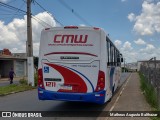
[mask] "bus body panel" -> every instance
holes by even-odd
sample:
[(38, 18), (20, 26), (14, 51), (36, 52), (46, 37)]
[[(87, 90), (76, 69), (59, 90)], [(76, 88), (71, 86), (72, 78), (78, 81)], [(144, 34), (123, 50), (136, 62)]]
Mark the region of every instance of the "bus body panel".
[(106, 91), (105, 90), (97, 92), (91, 93), (76, 93), (62, 92), (58, 92), (50, 91), (39, 88), (38, 89), (38, 96), (40, 100), (54, 100), (69, 101), (74, 101), (87, 102), (91, 102), (100, 104), (104, 104), (105, 100), (105, 96), (102, 96), (106, 94)]
[[(94, 92), (96, 87), (97, 83), (99, 68), (99, 61), (94, 61), (90, 63), (69, 63), (63, 63), (49, 62), (46, 60), (42, 60), (43, 76), (45, 89), (48, 90), (57, 92), (58, 91), (63, 91), (62, 89), (64, 88), (64, 92), (70, 92), (85, 93)], [(46, 71), (44, 70), (47, 69)]]
[[(117, 68), (113, 67), (108, 67), (107, 64), (108, 57), (106, 45), (106, 35), (104, 31), (100, 29), (96, 29), (84, 27), (79, 27), (79, 29), (65, 29), (62, 27), (57, 27), (47, 30), (43, 30), (41, 33), (40, 47), (39, 54), (39, 61), (38, 68), (41, 73), (39, 73), (39, 78), (43, 81), (39, 82), (44, 87), (38, 86), (38, 95), (40, 100), (54, 100), (73, 101), (92, 102), (102, 104), (109, 100), (112, 96), (112, 90), (114, 85), (114, 92), (117, 87), (119, 79), (118, 80), (118, 75)], [(105, 82), (103, 90), (97, 91), (97, 86), (99, 83), (99, 79), (102, 79), (100, 73), (103, 73)]]

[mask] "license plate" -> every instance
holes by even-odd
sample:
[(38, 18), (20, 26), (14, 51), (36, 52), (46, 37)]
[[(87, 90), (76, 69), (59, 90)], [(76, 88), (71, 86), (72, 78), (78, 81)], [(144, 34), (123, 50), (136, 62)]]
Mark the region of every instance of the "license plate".
[(61, 85), (60, 89), (67, 90), (72, 90), (72, 86)]

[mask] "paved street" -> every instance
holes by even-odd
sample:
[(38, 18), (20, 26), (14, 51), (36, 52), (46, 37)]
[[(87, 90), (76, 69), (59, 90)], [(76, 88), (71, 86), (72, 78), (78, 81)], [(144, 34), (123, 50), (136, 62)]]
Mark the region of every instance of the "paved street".
[[(0, 97), (0, 111), (69, 111), (103, 111), (103, 110), (109, 103), (108, 103), (104, 105), (100, 105), (89, 103), (70, 102), (58, 101), (39, 101), (38, 98), (37, 94), (37, 90), (30, 90), (32, 91), (27, 91), (19, 93), (8, 95), (9, 96)], [(119, 88), (120, 88), (129, 75), (129, 73), (123, 73), (121, 79), (120, 85)], [(88, 117), (83, 119), (91, 119), (89, 120), (97, 119), (96, 117)], [(57, 119), (59, 120), (64, 119), (64, 120), (67, 118), (63, 118), (61, 117)], [(54, 119), (52, 118), (47, 118), (47, 120), (50, 119)], [(3, 82), (0, 82), (0, 84), (3, 84), (4, 80)], [(77, 119), (81, 119), (83, 118), (75, 118)], [(118, 93), (117, 91), (115, 95)], [(8, 81), (5, 82), (8, 83)], [(14, 119), (16, 120), (16, 118)], [(69, 119), (71, 119), (70, 117)], [(56, 117), (55, 118), (56, 120)]]
[[(3, 86), (5, 86), (10, 85), (10, 81), (9, 80), (5, 81), (7, 80), (3, 81), (0, 82), (0, 87)], [(15, 80), (17, 81), (13, 81), (13, 84), (19, 84), (19, 81)]]
[[(127, 73), (123, 73), (122, 76), (121, 83), (121, 87), (119, 87), (114, 96), (112, 99), (112, 101), (103, 105), (99, 105), (90, 103), (68, 102), (60, 101), (39, 101), (37, 95), (37, 90), (26, 91), (24, 92), (8, 95), (9, 96), (0, 97), (0, 111), (121, 111), (128, 111), (145, 110), (149, 110), (149, 106), (146, 102), (144, 97), (140, 90), (139, 85), (139, 78), (137, 74), (138, 73), (132, 73), (131, 77), (124, 83), (124, 80), (130, 75)], [(88, 117), (86, 118), (82, 118), (87, 120), (90, 119), (90, 120), (97, 119), (96, 117)], [(53, 118), (57, 120), (66, 119), (66, 118), (60, 117), (55, 117)], [(117, 118), (110, 118), (109, 120), (115, 119)], [(52, 118), (47, 118), (47, 120), (50, 119), (54, 119)], [(122, 94), (120, 97), (120, 92), (122, 92)], [(75, 118), (78, 119), (82, 119), (81, 117), (79, 118)], [(101, 117), (101, 118), (105, 119), (107, 118)], [(120, 98), (117, 100), (118, 96)], [(72, 119), (70, 118), (68, 118), (68, 119)]]

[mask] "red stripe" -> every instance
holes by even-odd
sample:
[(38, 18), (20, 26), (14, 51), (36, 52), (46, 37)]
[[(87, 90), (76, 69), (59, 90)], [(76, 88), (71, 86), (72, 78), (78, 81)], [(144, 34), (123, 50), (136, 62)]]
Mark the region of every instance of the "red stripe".
[[(64, 79), (64, 85), (72, 85), (73, 89), (71, 90), (63, 90), (61, 89), (57, 91), (61, 92), (73, 92), (86, 93), (87, 91), (87, 87), (83, 79), (78, 75), (72, 71), (66, 68), (55, 64), (45, 63), (46, 64), (57, 70), (63, 77)], [(53, 76), (54, 78), (54, 75)]]
[(48, 53), (43, 56), (45, 56), (55, 54), (74, 54), (87, 55), (93, 56), (97, 57), (98, 56), (93, 54), (81, 52), (50, 52), (52, 53)]

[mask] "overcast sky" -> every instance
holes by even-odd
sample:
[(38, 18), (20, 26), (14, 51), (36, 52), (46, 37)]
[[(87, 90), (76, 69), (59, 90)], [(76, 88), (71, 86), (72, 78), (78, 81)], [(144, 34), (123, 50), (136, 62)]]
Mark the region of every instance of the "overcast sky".
[[(42, 29), (47, 27), (54, 26), (60, 26), (61, 22), (64, 26), (71, 25), (82, 25), (89, 26), (89, 25), (102, 28), (108, 33), (111, 39), (119, 49), (125, 58), (127, 62), (135, 62), (138, 60), (144, 60), (149, 59), (153, 57), (157, 57), (157, 59), (160, 59), (160, 0), (42, 0), (36, 0), (36, 2), (32, 3), (32, 15), (35, 16), (32, 20), (33, 35), (34, 55), (38, 56), (40, 33)], [(26, 30), (26, 15), (19, 11), (14, 11), (4, 7), (0, 5), (0, 50), (4, 48), (8, 48), (12, 53), (17, 52), (26, 52), (26, 46), (25, 44), (27, 39)], [(0, 0), (0, 1), (18, 8), (26, 11), (26, 5), (25, 0)], [(36, 4), (39, 3), (41, 7)], [(56, 22), (57, 19), (60, 23)], [(43, 7), (44, 9), (40, 8)]]

